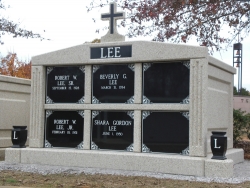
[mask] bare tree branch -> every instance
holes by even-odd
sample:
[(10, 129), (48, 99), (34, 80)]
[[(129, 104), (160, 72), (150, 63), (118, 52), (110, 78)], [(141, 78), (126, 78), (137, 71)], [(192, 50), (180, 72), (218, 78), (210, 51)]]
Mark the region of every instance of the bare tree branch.
[[(200, 45), (207, 46), (212, 54), (214, 50), (220, 50), (226, 48), (231, 44), (236, 41), (236, 36), (240, 33), (242, 41), (250, 33), (250, 0), (117, 0), (118, 5), (123, 9), (126, 10), (127, 18), (122, 22), (122, 26), (128, 27), (127, 36), (131, 37), (135, 37), (139, 35), (152, 35), (154, 36), (153, 40), (160, 41), (168, 41), (177, 43), (184, 42), (188, 42), (192, 37), (196, 38)], [(106, 5), (112, 1), (110, 0), (93, 0), (88, 8), (89, 11), (96, 7), (101, 7)]]

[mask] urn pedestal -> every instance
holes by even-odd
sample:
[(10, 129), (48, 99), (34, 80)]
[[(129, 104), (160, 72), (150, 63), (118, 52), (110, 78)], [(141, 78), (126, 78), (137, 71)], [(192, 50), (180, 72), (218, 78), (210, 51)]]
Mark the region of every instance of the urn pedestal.
[(225, 156), (227, 148), (227, 137), (225, 136), (226, 132), (212, 132), (211, 141), (211, 148), (213, 155), (213, 157), (211, 159), (223, 160), (227, 159)]
[(27, 126), (13, 126), (13, 129), (11, 135), (11, 139), (13, 144), (12, 148), (25, 148), (25, 144), (27, 140), (27, 129), (26, 131)]

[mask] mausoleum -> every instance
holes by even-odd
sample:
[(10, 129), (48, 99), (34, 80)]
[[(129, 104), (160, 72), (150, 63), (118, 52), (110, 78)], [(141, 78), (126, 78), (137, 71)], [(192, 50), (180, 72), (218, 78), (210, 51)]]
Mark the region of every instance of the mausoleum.
[[(69, 48), (33, 57), (32, 63), (31, 106), (29, 133), (29, 148), (10, 148), (6, 150), (6, 161), (12, 163), (35, 163), (51, 165), (119, 169), (199, 176), (216, 177), (231, 177), (233, 173), (233, 165), (244, 160), (242, 149), (233, 149), (233, 77), (236, 71), (234, 68), (210, 56), (206, 47), (144, 41), (125, 41), (125, 37), (117, 33), (116, 26), (116, 20), (125, 16), (122, 12), (116, 12), (116, 4), (110, 4), (110, 13), (101, 15), (103, 19), (109, 19), (110, 25), (107, 35), (101, 38), (101, 43), (97, 44), (87, 43)], [(211, 159), (212, 155), (210, 145), (212, 132), (226, 132), (227, 143), (226, 160)], [(223, 146), (215, 141), (215, 147), (219, 148)]]
[[(9, 76), (0, 75), (0, 159), (3, 159), (5, 155), (5, 148), (12, 146), (11, 137), (11, 131), (14, 125), (24, 125), (28, 126), (30, 117), (29, 115), (30, 111), (30, 97), (31, 81), (27, 79), (17, 78)], [(28, 144), (28, 142), (25, 143)]]

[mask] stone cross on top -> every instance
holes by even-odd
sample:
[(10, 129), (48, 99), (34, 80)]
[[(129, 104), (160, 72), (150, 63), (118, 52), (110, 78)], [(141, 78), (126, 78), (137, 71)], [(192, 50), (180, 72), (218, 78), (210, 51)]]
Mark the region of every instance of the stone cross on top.
[(114, 2), (110, 4), (110, 13), (106, 13), (101, 15), (101, 19), (105, 21), (108, 20), (109, 22), (109, 30), (107, 34), (105, 36), (101, 37), (101, 42), (108, 42), (121, 41), (125, 41), (125, 36), (121, 35), (117, 32), (117, 20), (125, 18), (125, 13), (123, 12), (116, 12), (117, 10), (117, 6), (115, 2)]

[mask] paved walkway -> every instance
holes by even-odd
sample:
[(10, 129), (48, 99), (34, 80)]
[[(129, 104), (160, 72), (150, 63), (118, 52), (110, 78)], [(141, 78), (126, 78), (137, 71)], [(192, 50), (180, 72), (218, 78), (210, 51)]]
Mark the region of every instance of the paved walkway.
[[(242, 163), (236, 164), (234, 167), (234, 176), (231, 178), (215, 178), (199, 177), (191, 176), (177, 175), (147, 172), (132, 171), (120, 170), (105, 169), (91, 168), (67, 167), (32, 164), (8, 164), (3, 161), (0, 161), (0, 171), (3, 170), (9, 170), (29, 172), (35, 173), (46, 174), (54, 174), (61, 173), (78, 174), (82, 173), (89, 174), (97, 174), (97, 173), (117, 175), (134, 176), (143, 176), (168, 179), (185, 180), (194, 181), (207, 182), (230, 183), (241, 183), (246, 181), (250, 181), (250, 160), (246, 160)], [(9, 187), (5, 187), (3, 188), (7, 188)]]

